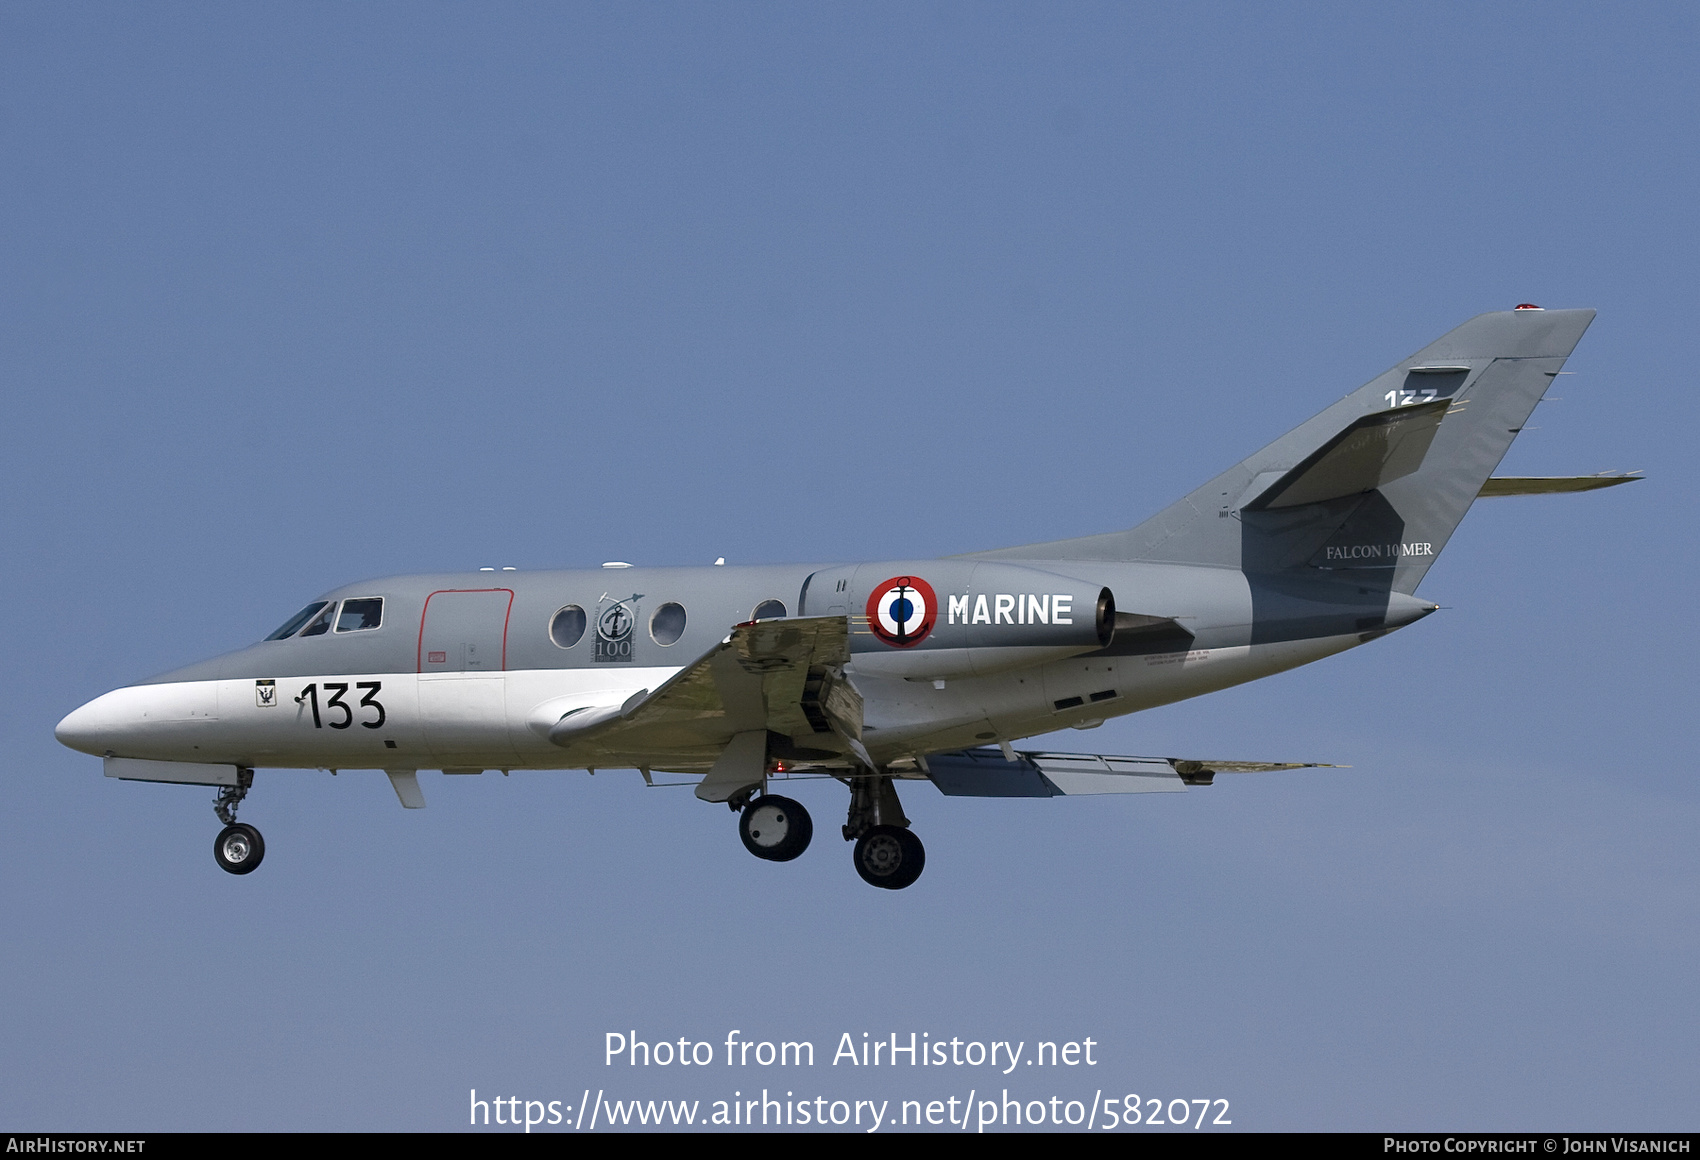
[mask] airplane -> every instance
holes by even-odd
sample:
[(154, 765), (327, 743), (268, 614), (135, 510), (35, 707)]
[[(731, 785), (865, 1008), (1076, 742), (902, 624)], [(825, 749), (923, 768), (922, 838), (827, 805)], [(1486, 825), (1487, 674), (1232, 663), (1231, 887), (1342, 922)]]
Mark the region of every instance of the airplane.
[(1437, 610), (1414, 592), (1477, 497), (1586, 491), (1636, 480), (1639, 474), (1498, 478), (1492, 474), (1596, 313), (1525, 305), (1471, 319), (1130, 530), (936, 559), (769, 566), (637, 567), (616, 560), (591, 570), (522, 572), (510, 569), (389, 577), (342, 587), (314, 599), (261, 642), (97, 696), (57, 724), (59, 741), (103, 760), (107, 777), (216, 787), (216, 864), (238, 876), (256, 869), (266, 850), (258, 829), (235, 818), (258, 769), (383, 769), (405, 809), (426, 805), (416, 772), (637, 769), (646, 783), (685, 774), (700, 800), (729, 805), (749, 853), (779, 863), (802, 855), (814, 831), (806, 808), (769, 788), (788, 779), (834, 778), (850, 790), (844, 835), (857, 873), (872, 886), (901, 890), (918, 880), (926, 855), (899, 802), (898, 783), (928, 782), (947, 796), (1027, 797), (1180, 791), (1213, 784), (1214, 775), (1315, 767), (1315, 762), (1246, 762), (1016, 750), (1015, 741), (1124, 715), (1272, 675), (1378, 639)]

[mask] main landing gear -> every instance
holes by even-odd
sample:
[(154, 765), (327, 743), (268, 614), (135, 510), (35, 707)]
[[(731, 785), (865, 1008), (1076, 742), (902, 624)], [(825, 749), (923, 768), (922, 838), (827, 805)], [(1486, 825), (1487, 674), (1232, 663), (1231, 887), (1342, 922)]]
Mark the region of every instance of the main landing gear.
[(925, 866), (925, 851), (920, 839), (911, 832), (909, 819), (904, 815), (892, 779), (887, 775), (859, 777), (850, 780), (851, 800), (847, 822), (842, 831), (845, 840), (854, 840), (853, 863), (859, 876), (870, 885), (893, 890), (905, 889), (919, 878)]
[(917, 880), (924, 868), (925, 852), (921, 840), (908, 829), (890, 825), (879, 825), (871, 828), (857, 839), (853, 851), (853, 861), (858, 874), (870, 885), (892, 890), (903, 889)]
[[(920, 839), (911, 832), (890, 776), (874, 775), (845, 778), (852, 794), (847, 821), (842, 831), (844, 839), (855, 842), (852, 859), (858, 875), (870, 885), (898, 891), (916, 882), (925, 865), (925, 851)], [(813, 834), (812, 820), (803, 805), (791, 799), (771, 794), (755, 795), (754, 786), (742, 803), (732, 801), (734, 808), (741, 806), (739, 833), (745, 848), (763, 860), (780, 862), (793, 860), (807, 849)]]
[(214, 807), (215, 813), (225, 825), (215, 840), (214, 855), (218, 865), (228, 873), (239, 875), (250, 873), (260, 865), (265, 851), (263, 838), (256, 827), (236, 821), (236, 810), (249, 791), (253, 778), (253, 769), (242, 768), (238, 772), (238, 785), (220, 787)]
[(776, 795), (764, 795), (749, 802), (740, 814), (739, 833), (746, 850), (761, 859), (778, 862), (789, 861), (799, 856), (807, 849), (813, 834), (812, 818), (799, 802)]

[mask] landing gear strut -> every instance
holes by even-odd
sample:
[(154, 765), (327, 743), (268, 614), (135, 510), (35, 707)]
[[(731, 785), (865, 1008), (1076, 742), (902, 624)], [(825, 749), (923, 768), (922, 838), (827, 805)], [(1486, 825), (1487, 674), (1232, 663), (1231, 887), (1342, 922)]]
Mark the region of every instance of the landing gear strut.
[(925, 866), (925, 851), (920, 839), (909, 830), (909, 819), (904, 815), (892, 779), (886, 775), (857, 776), (849, 780), (851, 799), (847, 822), (842, 831), (846, 840), (854, 840), (853, 862), (859, 876), (870, 885), (893, 890), (902, 889), (916, 882)]
[(253, 777), (253, 769), (243, 768), (238, 770), (238, 785), (220, 787), (214, 806), (215, 813), (225, 825), (215, 840), (214, 853), (218, 865), (228, 873), (240, 875), (250, 873), (260, 865), (265, 851), (263, 838), (257, 828), (236, 821), (236, 810), (251, 788)]

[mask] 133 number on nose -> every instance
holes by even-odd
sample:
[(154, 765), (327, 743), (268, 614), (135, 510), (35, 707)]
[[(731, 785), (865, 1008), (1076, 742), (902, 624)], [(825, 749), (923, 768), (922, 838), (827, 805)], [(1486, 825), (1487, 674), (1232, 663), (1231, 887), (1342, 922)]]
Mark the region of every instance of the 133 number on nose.
[[(376, 711), (375, 719), (359, 721), (360, 726), (370, 729), (377, 729), (383, 726), (387, 716), (384, 707), (376, 698), (382, 686), (381, 681), (356, 682), (353, 687), (365, 692), (356, 706), (349, 705), (344, 699), (350, 688), (350, 683), (324, 682), (323, 689), (328, 695), (323, 706), (324, 715), (340, 712), (342, 718), (329, 720), (328, 726), (333, 729), (348, 729), (355, 723), (355, 708), (369, 708)], [(311, 683), (295, 699), (298, 705), (306, 701), (310, 706), (315, 729), (325, 727), (320, 704), (318, 683)]]

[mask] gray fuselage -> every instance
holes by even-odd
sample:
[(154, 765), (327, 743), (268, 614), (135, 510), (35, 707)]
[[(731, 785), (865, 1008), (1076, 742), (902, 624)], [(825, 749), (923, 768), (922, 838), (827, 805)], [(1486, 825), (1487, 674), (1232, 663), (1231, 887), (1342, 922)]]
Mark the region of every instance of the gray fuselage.
[[(176, 761), (291, 768), (574, 768), (618, 764), (701, 773), (719, 755), (718, 743), (607, 752), (552, 745), (548, 727), (578, 707), (613, 704), (660, 685), (753, 617), (848, 617), (852, 652), (845, 673), (863, 699), (866, 750), (880, 762), (1077, 727), (1258, 678), (1340, 651), (1426, 613), (1432, 606), (1397, 593), (1314, 579), (1290, 594), (1232, 568), (1090, 561), (990, 561), (956, 558), (852, 565), (663, 568), (609, 567), (589, 571), (449, 573), (392, 577), (345, 586), (322, 596), (328, 628), (263, 642), (108, 693), (67, 717), (58, 730), (65, 743), (94, 754)], [(916, 580), (933, 595), (932, 623), (920, 641), (887, 639), (869, 602), (891, 579)], [(376, 627), (337, 624), (338, 609), (367, 609), (382, 601)], [(1101, 644), (1104, 596), (1110, 597), (1113, 637)], [(906, 609), (919, 619), (920, 588)]]

